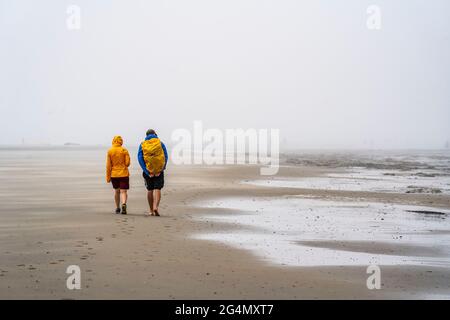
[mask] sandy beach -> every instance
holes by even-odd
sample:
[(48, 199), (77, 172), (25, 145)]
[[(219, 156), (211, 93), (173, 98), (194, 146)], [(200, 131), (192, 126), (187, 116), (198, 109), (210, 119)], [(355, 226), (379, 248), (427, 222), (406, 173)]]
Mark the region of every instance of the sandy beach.
[[(0, 153), (0, 262), (0, 299), (387, 299), (450, 298), (449, 225), (450, 195), (445, 192), (406, 192), (386, 192), (348, 188), (324, 190), (317, 184), (310, 188), (303, 186), (266, 186), (257, 166), (168, 166), (160, 217), (145, 217), (147, 207), (144, 184), (136, 159), (136, 150), (130, 149), (132, 160), (128, 212), (126, 216), (113, 214), (112, 187), (105, 182), (104, 171), (105, 148), (60, 147), (44, 148), (1, 148)], [(397, 216), (387, 209), (376, 223), (383, 228), (386, 239), (379, 238), (376, 231), (371, 239), (346, 236), (319, 230), (316, 237), (297, 238), (298, 231), (284, 234), (293, 239), (285, 254), (290, 256), (295, 247), (326, 252), (374, 255), (378, 257), (415, 257), (410, 260), (382, 264), (382, 289), (370, 290), (366, 287), (367, 265), (358, 263), (311, 265), (282, 264), (261, 253), (250, 243), (255, 235), (274, 245), (285, 238), (273, 238), (273, 233), (263, 225), (239, 223), (242, 210), (250, 210), (248, 204), (241, 209), (231, 205), (217, 205), (217, 201), (237, 198), (252, 201), (267, 201), (276, 206), (276, 199), (319, 201), (345, 201), (352, 205), (363, 203), (388, 204), (399, 211)], [(343, 174), (346, 170), (335, 162), (319, 161), (315, 157), (294, 163), (286, 157), (275, 179), (308, 179)], [(82, 274), (82, 290), (66, 289), (66, 267), (79, 264)], [(432, 208), (440, 214), (433, 215), (408, 212), (402, 208)], [(226, 235), (252, 235), (241, 245), (228, 241)], [(322, 214), (313, 214), (318, 220), (309, 224), (314, 228), (335, 211), (331, 209)], [(348, 214), (357, 213), (360, 221), (366, 216), (357, 209), (353, 209)], [(388, 220), (394, 216), (405, 222), (404, 228), (398, 227), (398, 220)], [(340, 159), (333, 154), (319, 159)], [(393, 165), (378, 170), (398, 170)], [(217, 239), (207, 239), (210, 234), (219, 235)], [(292, 204), (296, 209), (304, 210), (299, 204)], [(419, 167), (420, 172), (434, 169)], [(367, 220), (367, 226), (372, 225), (374, 220)], [(388, 178), (396, 174), (389, 171)], [(380, 163), (390, 164), (381, 158)]]

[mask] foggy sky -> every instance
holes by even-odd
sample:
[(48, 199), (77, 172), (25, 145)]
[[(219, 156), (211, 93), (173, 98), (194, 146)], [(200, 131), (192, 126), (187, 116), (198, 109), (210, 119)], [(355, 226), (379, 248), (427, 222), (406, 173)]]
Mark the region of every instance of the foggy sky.
[[(442, 148), (450, 136), (450, 2), (446, 0), (416, 1), (407, 0), (373, 1), (354, 0), (338, 1), (263, 0), (65, 1), (0, 0), (0, 144), (61, 144), (69, 141), (85, 144), (109, 144), (114, 135), (121, 134), (127, 144), (138, 145), (148, 127), (156, 129), (162, 139), (169, 142), (172, 130), (179, 128), (192, 129), (193, 120), (202, 120), (204, 128), (280, 128), (281, 148)], [(378, 4), (382, 11), (382, 30), (374, 31), (366, 27), (366, 9), (371, 4)], [(81, 7), (81, 30), (67, 30), (67, 7), (70, 3)]]

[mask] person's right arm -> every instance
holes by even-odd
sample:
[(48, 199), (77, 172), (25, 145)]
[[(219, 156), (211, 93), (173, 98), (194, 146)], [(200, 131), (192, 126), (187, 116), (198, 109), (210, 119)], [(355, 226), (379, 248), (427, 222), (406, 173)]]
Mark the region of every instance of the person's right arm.
[(165, 170), (167, 165), (168, 159), (168, 154), (165, 144), (161, 142), (161, 145), (164, 153), (165, 161), (164, 167), (163, 170)]
[(106, 180), (108, 184), (111, 180), (111, 174), (112, 168), (111, 159), (109, 151), (108, 150), (106, 161)]
[(128, 167), (130, 166), (130, 158), (129, 153), (127, 149), (124, 149), (125, 155), (125, 166)]

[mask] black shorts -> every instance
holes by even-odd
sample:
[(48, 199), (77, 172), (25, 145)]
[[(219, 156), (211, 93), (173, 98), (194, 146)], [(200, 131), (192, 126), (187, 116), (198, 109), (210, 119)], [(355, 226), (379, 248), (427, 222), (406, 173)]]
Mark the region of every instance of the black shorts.
[(111, 180), (112, 185), (114, 189), (129, 189), (129, 177), (120, 177), (116, 178), (112, 177)]
[(156, 189), (161, 190), (164, 186), (164, 172), (160, 172), (162, 173), (158, 176), (150, 177), (144, 172), (143, 171), (143, 176), (145, 180), (145, 185), (148, 191)]

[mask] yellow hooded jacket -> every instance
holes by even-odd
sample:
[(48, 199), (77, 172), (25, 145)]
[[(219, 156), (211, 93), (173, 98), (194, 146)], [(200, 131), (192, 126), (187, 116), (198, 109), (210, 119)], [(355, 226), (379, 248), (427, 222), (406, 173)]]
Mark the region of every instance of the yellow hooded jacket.
[(130, 164), (130, 157), (127, 149), (122, 147), (123, 139), (119, 136), (115, 136), (112, 141), (112, 147), (108, 150), (106, 162), (106, 180), (108, 183), (111, 181), (111, 177), (115, 178), (122, 177), (128, 177), (129, 173), (128, 168)]

